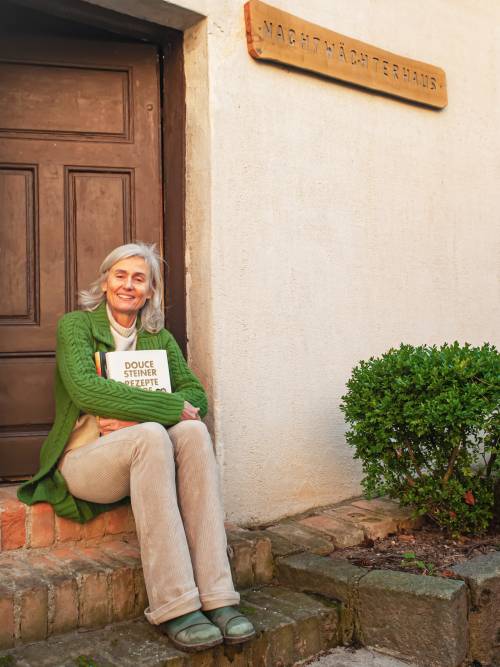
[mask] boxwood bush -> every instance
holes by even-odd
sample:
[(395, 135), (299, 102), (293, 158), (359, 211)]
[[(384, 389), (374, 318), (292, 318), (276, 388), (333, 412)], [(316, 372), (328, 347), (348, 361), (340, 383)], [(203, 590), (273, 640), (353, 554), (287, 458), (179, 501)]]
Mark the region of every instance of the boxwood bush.
[(485, 344), (481, 347), (461, 346), (456, 342), (450, 345), (415, 347), (403, 344), (397, 349), (391, 349), (380, 357), (362, 361), (354, 368), (341, 404), (348, 425), (347, 440), (355, 449), (355, 457), (362, 461), (364, 476), (363, 484), (368, 496), (385, 495), (399, 499), (402, 504), (413, 506), (418, 514), (427, 515), (441, 527), (453, 533), (483, 533), (488, 527), (492, 518), (494, 499), (493, 486), (500, 473), (500, 355), (493, 345)]

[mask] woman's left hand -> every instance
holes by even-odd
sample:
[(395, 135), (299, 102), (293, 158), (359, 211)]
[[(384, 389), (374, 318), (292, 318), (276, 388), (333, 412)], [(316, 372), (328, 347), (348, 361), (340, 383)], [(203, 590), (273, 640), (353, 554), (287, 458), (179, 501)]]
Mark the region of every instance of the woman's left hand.
[(125, 421), (117, 419), (109, 418), (97, 417), (99, 429), (101, 435), (105, 435), (121, 429), (136, 425), (138, 424), (138, 422), (132, 421)]

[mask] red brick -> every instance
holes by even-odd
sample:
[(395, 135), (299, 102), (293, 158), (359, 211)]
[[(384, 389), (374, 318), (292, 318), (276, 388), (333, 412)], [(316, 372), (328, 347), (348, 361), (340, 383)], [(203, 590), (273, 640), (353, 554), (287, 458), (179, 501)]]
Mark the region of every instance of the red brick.
[(17, 549), (25, 545), (26, 541), (26, 531), (25, 526), (26, 506), (18, 500), (5, 500), (1, 502), (2, 508), (0, 516), (2, 541), (2, 550), (8, 550)]
[(300, 523), (314, 529), (325, 533), (331, 537), (335, 547), (340, 548), (354, 546), (360, 544), (364, 541), (364, 534), (362, 529), (353, 524), (347, 523), (336, 517), (323, 514), (311, 516), (301, 520)]
[(54, 542), (55, 536), (54, 513), (52, 506), (47, 503), (39, 503), (31, 506), (31, 517), (30, 546), (34, 548), (51, 546)]
[(77, 627), (78, 623), (78, 593), (76, 580), (72, 579), (61, 580), (55, 581), (54, 588), (54, 596), (53, 600), (54, 612), (52, 623), (51, 633), (56, 634), (67, 632)]
[(82, 525), (74, 521), (57, 516), (55, 518), (56, 538), (58, 542), (77, 541), (82, 538)]
[(14, 605), (13, 594), (8, 596), (2, 591), (0, 594), (0, 650), (9, 648), (14, 645)]
[(33, 587), (22, 592), (21, 597), (21, 622), (20, 626), (21, 638), (23, 642), (29, 642), (47, 638), (48, 612), (48, 592), (46, 586), (35, 587), (38, 582), (34, 582)]
[(83, 539), (90, 539), (104, 536), (105, 532), (105, 518), (103, 514), (101, 514), (87, 523), (83, 524), (82, 529)]
[(135, 614), (135, 593), (134, 572), (132, 568), (128, 567), (121, 567), (113, 572), (111, 577), (112, 595), (112, 603), (113, 621), (118, 621), (132, 618)]
[(112, 535), (116, 534), (134, 532), (135, 530), (135, 525), (131, 508), (129, 505), (120, 507), (105, 514), (105, 519), (106, 527), (105, 532)]
[(100, 627), (105, 625), (111, 620), (110, 613), (108, 582), (106, 573), (102, 571), (96, 571), (82, 576), (81, 583), (79, 589), (79, 625), (82, 627)]

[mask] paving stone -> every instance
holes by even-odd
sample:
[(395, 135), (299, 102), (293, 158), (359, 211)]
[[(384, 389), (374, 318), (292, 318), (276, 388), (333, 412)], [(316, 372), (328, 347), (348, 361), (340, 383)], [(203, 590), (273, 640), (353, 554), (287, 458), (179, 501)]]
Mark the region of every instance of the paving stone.
[(355, 612), (357, 589), (358, 582), (366, 574), (366, 570), (353, 565), (343, 559), (323, 558), (313, 554), (303, 553), (280, 560), (277, 567), (279, 583), (302, 591), (317, 594), (335, 601), (341, 602), (338, 635), (340, 644), (349, 645), (354, 639), (356, 617)]
[(293, 544), (304, 550), (320, 555), (326, 555), (332, 552), (334, 547), (331, 540), (319, 535), (317, 531), (312, 530), (304, 526), (297, 522), (290, 521), (285, 522), (269, 527), (266, 532), (274, 533), (284, 538)]
[(235, 585), (237, 589), (249, 588), (255, 585), (270, 583), (274, 575), (274, 565), (271, 541), (267, 535), (261, 531), (253, 531), (241, 529), (237, 529), (227, 532), (229, 558)]
[[(338, 644), (337, 631), (339, 620), (339, 612), (338, 607), (328, 605), (296, 591), (292, 591), (281, 587), (266, 587), (257, 591), (246, 593), (243, 597), (243, 608), (247, 605), (258, 608), (258, 613), (254, 616), (249, 614), (250, 620), (261, 619), (264, 611), (273, 615), (275, 619), (281, 619), (293, 624), (293, 641), (295, 661), (301, 660)], [(284, 655), (278, 656), (271, 651), (273, 661), (269, 664), (294, 664), (285, 661)], [(253, 657), (255, 662), (256, 657), (255, 652)], [(257, 660), (254, 664), (260, 664)]]
[(254, 575), (254, 581), (255, 585), (260, 585), (269, 583), (272, 581), (274, 574), (274, 565), (271, 540), (267, 538), (255, 538), (253, 537), (255, 546), (253, 563)]
[(385, 538), (389, 534), (397, 532), (397, 521), (390, 515), (377, 514), (371, 511), (352, 505), (346, 505), (325, 511), (325, 514), (332, 516), (359, 528), (363, 534), (363, 538), (357, 544), (362, 542), (364, 537), (374, 540), (381, 538)]
[(360, 640), (363, 645), (387, 650), (397, 657), (431, 667), (457, 667), (465, 660), (467, 649), (467, 597), (466, 586), (462, 582), (435, 577), (427, 577), (399, 572), (374, 570), (362, 577), (358, 584), (358, 607)]
[(292, 543), (287, 539), (275, 532), (266, 530), (262, 530), (258, 531), (251, 531), (257, 535), (271, 541), (271, 549), (273, 557), (280, 557), (290, 555), (304, 551), (302, 547)]
[[(330, 604), (326, 604), (326, 600), (319, 600), (290, 589), (281, 587), (266, 587), (260, 590), (261, 595), (270, 597), (279, 605), (283, 612), (290, 616), (295, 620), (300, 621), (310, 619), (312, 612), (318, 620), (319, 638), (319, 642), (320, 650), (325, 650), (339, 643), (340, 605), (334, 603)], [(302, 630), (299, 625), (298, 634), (301, 635)]]
[(423, 517), (414, 517), (411, 508), (402, 506), (396, 501), (386, 498), (377, 498), (373, 499), (359, 499), (351, 502), (351, 504), (356, 507), (374, 512), (378, 514), (387, 515), (393, 518), (396, 522), (397, 530), (411, 530), (420, 527), (423, 523)]
[(254, 575), (252, 561), (253, 546), (251, 542), (242, 538), (232, 538), (228, 547), (229, 560), (234, 584), (236, 588), (248, 588), (254, 585)]
[(277, 567), (279, 583), (303, 591), (318, 594), (328, 598), (346, 603), (350, 599), (359, 580), (366, 574), (366, 570), (353, 565), (343, 559), (325, 558), (309, 553), (302, 553), (280, 560)]
[(500, 665), (500, 553), (499, 551), (483, 555), (453, 567), (452, 570), (466, 582), (469, 588), (471, 601), (471, 607), (469, 611), (469, 657), (485, 666), (490, 666)]
[(361, 544), (365, 538), (363, 530), (353, 523), (344, 521), (331, 514), (326, 513), (311, 516), (301, 520), (301, 524), (325, 533), (329, 535), (335, 547), (340, 548), (354, 546)]
[(276, 665), (293, 665), (295, 661), (295, 655), (293, 623), (289, 617), (274, 609), (268, 609), (266, 605), (257, 606), (243, 594), (240, 608), (248, 617), (254, 625), (257, 635), (252, 642), (245, 646), (245, 650), (251, 649), (251, 661), (247, 664), (251, 665), (255, 664), (264, 667), (272, 667)]

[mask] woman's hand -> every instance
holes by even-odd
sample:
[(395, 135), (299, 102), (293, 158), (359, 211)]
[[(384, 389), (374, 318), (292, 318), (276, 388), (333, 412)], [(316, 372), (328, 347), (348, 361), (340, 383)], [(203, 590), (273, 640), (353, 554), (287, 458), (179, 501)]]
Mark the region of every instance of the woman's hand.
[(135, 421), (125, 421), (117, 419), (109, 418), (97, 417), (98, 426), (101, 435), (105, 435), (121, 429), (136, 425), (139, 423)]
[(193, 406), (189, 402), (185, 401), (184, 406), (183, 412), (181, 413), (180, 420), (200, 420), (199, 412), (199, 408)]

